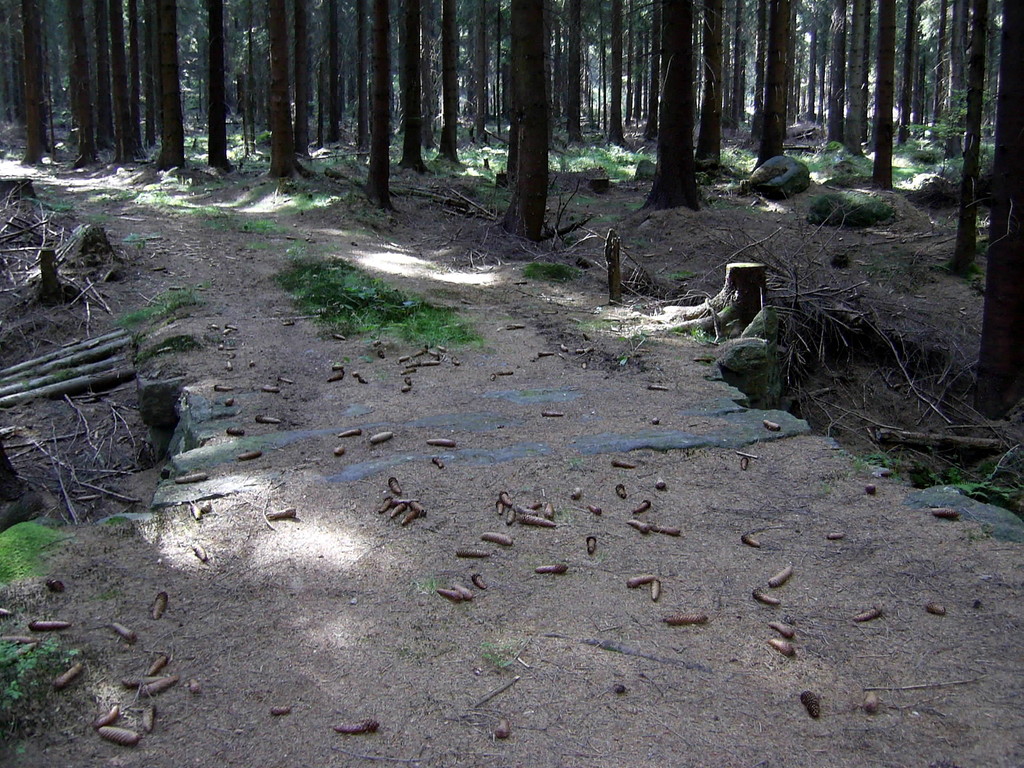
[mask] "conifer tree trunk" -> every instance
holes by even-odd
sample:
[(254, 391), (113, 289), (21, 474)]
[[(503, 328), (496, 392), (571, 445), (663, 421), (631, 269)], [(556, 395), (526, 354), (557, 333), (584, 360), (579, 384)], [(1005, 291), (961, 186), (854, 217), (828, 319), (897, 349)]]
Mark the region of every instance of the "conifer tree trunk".
[(832, 10), (830, 33), (831, 37), (829, 95), (828, 97), (828, 117), (827, 138), (828, 142), (843, 142), (845, 134), (844, 127), (844, 116), (846, 81), (846, 0), (836, 0)]
[(270, 48), (270, 87), (269, 116), (271, 135), (271, 155), (270, 176), (276, 178), (290, 177), (295, 171), (295, 151), (289, 95), (289, 56), (287, 14), (285, 0), (268, 0), (268, 25)]
[(93, 118), (93, 113), (89, 87), (90, 71), (85, 25), (84, 10), (81, 0), (66, 0), (68, 12), (68, 30), (72, 62), (70, 77), (72, 109), (78, 133), (77, 154), (74, 164), (74, 168), (81, 168), (96, 161), (97, 157)]
[[(434, 124), (437, 113), (437, 103), (434, 73), (437, 67), (436, 40), (436, 21), (435, 4), (432, 0), (428, 0), (426, 6), (421, 8), (421, 39), (422, 43), (421, 60), (421, 80), (423, 113), (422, 134), (422, 147), (432, 150), (436, 145)], [(485, 103), (485, 114), (487, 108)]]
[(294, 0), (294, 28), (295, 32), (294, 53), (295, 110), (294, 125), (294, 143), (295, 151), (299, 156), (308, 157), (310, 140), (309, 127), (309, 106), (310, 98), (308, 6), (308, 0)]
[(568, 142), (577, 143), (582, 140), (581, 123), (581, 88), (582, 74), (581, 39), (582, 35), (581, 14), (581, 0), (568, 0), (568, 23), (567, 126)]
[(766, 42), (768, 31), (768, 23), (767, 0), (757, 0), (756, 22), (755, 79), (754, 99), (751, 132), (752, 139), (760, 141), (763, 135), (765, 103), (764, 102), (766, 62)]
[(867, 31), (867, 0), (852, 0), (852, 21), (849, 38), (850, 42), (847, 79), (848, 89), (846, 104), (846, 118), (844, 130), (844, 144), (847, 150), (854, 154), (862, 154), (866, 131), (863, 117), (866, 101), (866, 92), (863, 85), (865, 75), (864, 66), (864, 55)]
[(790, 0), (769, 0), (769, 29), (767, 69), (765, 79), (764, 121), (758, 157), (758, 166), (773, 157), (783, 154), (787, 123), (786, 105), (787, 101), (787, 56), (789, 37), (790, 15)]
[(622, 121), (622, 60), (623, 53), (622, 0), (611, 0), (611, 39), (610, 86), (611, 90), (610, 111), (608, 129), (608, 139), (609, 143), (621, 146), (625, 144)]
[(896, 0), (878, 0), (879, 19), (876, 98), (875, 105), (873, 183), (882, 189), (892, 189), (892, 161), (894, 128), (893, 117), (895, 66), (896, 12)]
[(704, 87), (700, 118), (698, 140), (696, 150), (696, 162), (699, 168), (717, 168), (720, 163), (722, 126), (722, 22), (723, 4), (722, 0), (705, 0), (703, 12), (704, 31), (703, 40), (703, 59)]
[(743, 121), (745, 114), (745, 74), (747, 49), (746, 44), (746, 39), (742, 32), (745, 0), (736, 0), (733, 27), (733, 61), (732, 92), (730, 122), (733, 128), (738, 128)]
[(110, 41), (108, 30), (109, 13), (106, 0), (93, 0), (93, 23), (96, 45), (96, 83), (95, 138), (98, 149), (105, 150), (114, 147), (114, 134), (111, 92)]
[(129, 73), (128, 90), (130, 130), (132, 134), (132, 141), (138, 155), (142, 150), (142, 144), (140, 131), (141, 121), (141, 103), (140, 33), (139, 27), (138, 0), (128, 0), (127, 5), (129, 48)]
[(398, 166), (422, 173), (427, 170), (422, 157), (421, 146), (422, 119), (421, 108), (420, 59), (420, 33), (421, 23), (420, 0), (405, 0), (403, 44), (404, 49), (402, 86), (403, 94), (403, 154)]
[[(535, 241), (542, 239), (548, 186), (548, 104), (545, 93), (543, 0), (512, 0), (510, 26), (513, 41), (512, 50), (512, 108), (517, 117), (514, 124), (516, 153), (511, 199), (503, 221), (504, 231)], [(513, 170), (510, 166), (510, 178)]]
[(46, 116), (43, 80), (43, 67), (41, 37), (42, 30), (37, 0), (21, 0), (22, 18), (24, 99), (26, 126), (26, 146), (22, 161), (25, 165), (34, 165), (41, 162), (46, 146)]
[(699, 203), (692, 136), (695, 110), (693, 60), (693, 0), (660, 0), (662, 11), (663, 58), (665, 62), (665, 74), (664, 93), (660, 109), (660, 121), (658, 137), (658, 157), (655, 178), (644, 206), (660, 210), (684, 206), (698, 211)]
[(980, 169), (980, 153), (983, 100), (985, 80), (985, 43), (988, 32), (988, 0), (973, 0), (968, 80), (967, 105), (957, 236), (950, 270), (959, 275), (967, 275), (974, 264), (977, 247), (977, 209), (978, 203), (977, 185)]
[(209, 66), (208, 149), (208, 165), (228, 172), (232, 168), (227, 155), (225, 72), (225, 40), (224, 35), (223, 0), (207, 0), (207, 13), (209, 48)]
[(948, 0), (941, 0), (938, 19), (939, 23), (936, 46), (936, 71), (935, 90), (933, 96), (932, 115), (932, 123), (937, 124), (941, 121), (947, 96), (948, 68), (949, 64), (948, 53)]
[[(338, 0), (327, 0), (324, 7), (327, 18), (327, 54), (328, 61), (327, 70), (327, 122), (326, 139), (327, 143), (337, 143), (340, 139), (340, 121), (341, 117), (340, 98), (339, 33), (338, 8)], [(355, 15), (358, 30), (363, 24), (363, 14), (361, 14), (357, 3)]]
[(160, 170), (185, 166), (183, 121), (180, 94), (179, 68), (177, 42), (177, 0), (158, 0), (159, 25), (159, 61), (161, 92), (161, 150), (157, 165)]
[(370, 133), (370, 118), (371, 108), (367, 85), (369, 79), (368, 64), (367, 17), (366, 0), (356, 0), (357, 48), (356, 85), (357, 111), (357, 145), (361, 148), (366, 148), (371, 140)]
[(1010, 0), (1003, 3), (1003, 26), (995, 141), (993, 196), (987, 265), (983, 322), (977, 379), (975, 407), (988, 418), (1002, 418), (1024, 395), (1024, 346), (1021, 342), (1021, 330), (1024, 326), (1024, 230), (1021, 215), (1021, 202), (1024, 198), (1024, 78), (1019, 76), (1020, 65), (1024, 58), (1024, 4)]
[(811, 122), (818, 123), (818, 115), (816, 99), (817, 93), (817, 80), (818, 58), (819, 38), (816, 18), (813, 18), (809, 34), (808, 46), (810, 55), (808, 73), (807, 102), (807, 117)]
[(915, 69), (918, 45), (917, 0), (906, 0), (906, 18), (905, 31), (903, 44), (902, 75), (899, 104), (899, 113), (900, 117), (897, 142), (901, 145), (905, 144), (909, 137), (910, 125), (912, 121), (911, 114), (912, 97), (916, 80)]
[(440, 155), (453, 162), (458, 162), (457, 144), (458, 101), (457, 60), (458, 41), (457, 37), (455, 0), (442, 0), (442, 128), (439, 147)]
[(487, 14), (487, 0), (477, 0), (477, 8), (475, 24), (475, 53), (474, 57), (475, 83), (474, 100), (475, 104), (474, 125), (474, 133), (479, 144), (487, 144), (486, 132), (487, 94), (487, 47), (486, 36)]
[(115, 162), (124, 162), (134, 160), (139, 149), (135, 143), (135, 132), (132, 127), (128, 91), (128, 71), (124, 36), (123, 17), (124, 10), (122, 0), (108, 0), (109, 20), (111, 47), (111, 73), (115, 136)]
[(158, 129), (160, 93), (159, 88), (159, 36), (157, 24), (156, 0), (141, 0), (144, 4), (144, 36), (145, 40), (144, 77), (143, 83), (145, 92), (144, 131), (144, 147), (155, 146)]
[(647, 120), (644, 132), (644, 138), (649, 141), (656, 139), (658, 135), (659, 115), (661, 96), (661, 56), (663, 43), (662, 2), (654, 0), (652, 12), (651, 37), (650, 50), (651, 54), (647, 111)]
[(373, 0), (372, 29), (372, 118), (370, 126), (370, 148), (367, 193), (370, 201), (383, 210), (389, 210), (393, 208), (390, 198), (389, 183), (390, 97), (390, 50), (389, 45), (390, 29), (389, 6), (388, 0)]
[(963, 128), (962, 111), (965, 95), (966, 55), (966, 44), (968, 21), (967, 0), (952, 0), (952, 12), (950, 26), (950, 64), (949, 91), (946, 109), (949, 130), (946, 143), (946, 156), (950, 158), (961, 156), (962, 151)]

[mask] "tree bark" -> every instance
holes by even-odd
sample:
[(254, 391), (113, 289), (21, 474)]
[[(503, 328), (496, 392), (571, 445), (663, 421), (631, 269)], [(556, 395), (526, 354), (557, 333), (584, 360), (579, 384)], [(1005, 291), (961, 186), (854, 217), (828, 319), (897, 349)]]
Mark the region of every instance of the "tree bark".
[(111, 42), (111, 75), (115, 136), (115, 162), (133, 161), (138, 153), (138, 148), (134, 142), (135, 136), (131, 126), (131, 120), (128, 89), (128, 78), (123, 21), (123, 7), (122, 0), (108, 0), (110, 38)]
[(769, 0), (769, 43), (765, 90), (764, 122), (758, 157), (758, 166), (773, 157), (783, 154), (787, 123), (786, 105), (787, 63), (786, 57), (788, 48), (790, 17), (790, 0)]
[(309, 125), (310, 84), (309, 59), (308, 0), (294, 0), (294, 28), (295, 32), (294, 53), (295, 110), (294, 121), (294, 147), (297, 154), (303, 157), (308, 157), (310, 140)]
[(159, 49), (161, 94), (161, 149), (158, 161), (158, 169), (163, 170), (185, 166), (183, 121), (181, 104), (177, 41), (177, 0), (158, 0), (160, 42)]
[(735, 0), (735, 10), (733, 36), (733, 62), (732, 95), (730, 102), (730, 123), (733, 128), (739, 128), (745, 117), (745, 93), (746, 43), (746, 39), (742, 32), (745, 0)]
[(721, 157), (722, 120), (722, 22), (723, 4), (722, 0), (705, 0), (703, 12), (704, 31), (703, 40), (703, 61), (704, 87), (696, 152), (696, 164), (703, 168), (718, 168)]
[(370, 201), (383, 210), (389, 210), (393, 208), (390, 198), (389, 185), (390, 93), (390, 51), (389, 47), (390, 25), (388, 0), (373, 0), (372, 63), (372, 121), (370, 127), (370, 148), (367, 193)]
[(403, 152), (399, 167), (412, 169), (418, 173), (424, 173), (426, 169), (421, 150), (422, 124), (420, 69), (420, 33), (421, 23), (420, 0), (405, 0), (404, 27), (404, 46), (402, 87), (403, 93)]
[(623, 54), (622, 5), (622, 0), (612, 0), (610, 12), (611, 55), (610, 68), (610, 86), (611, 90), (610, 111), (608, 127), (608, 142), (622, 147), (625, 143), (622, 120), (622, 58)]
[(979, 411), (990, 418), (1002, 418), (1024, 395), (1024, 347), (1020, 337), (1024, 322), (1024, 222), (1021, 209), (1024, 198), (1024, 78), (1019, 77), (1020, 62), (1024, 60), (1024, 4), (1006, 1), (1003, 5), (1003, 26), (995, 141), (993, 195), (983, 322), (975, 404)]
[(845, 137), (844, 124), (844, 111), (846, 84), (846, 0), (836, 0), (832, 10), (831, 30), (830, 77), (828, 107), (828, 121), (827, 138), (828, 142), (843, 142)]
[(644, 207), (658, 210), (685, 206), (697, 211), (699, 207), (692, 136), (694, 124), (693, 63), (693, 0), (660, 0), (663, 14), (663, 58), (665, 62), (664, 94), (662, 99), (658, 141), (658, 156), (655, 177)]
[(934, 124), (938, 124), (941, 120), (947, 95), (948, 63), (948, 29), (947, 25), (948, 11), (948, 0), (941, 0), (938, 19), (939, 23), (936, 45), (936, 73), (935, 88), (932, 111)]
[(268, 26), (270, 49), (270, 87), (269, 116), (271, 135), (271, 153), (270, 176), (276, 178), (290, 177), (295, 171), (295, 149), (292, 125), (289, 92), (289, 57), (287, 13), (285, 0), (268, 0)]
[(225, 75), (224, 62), (225, 57), (224, 40), (223, 0), (207, 0), (208, 43), (208, 80), (209, 95), (208, 118), (208, 165), (228, 172), (232, 168), (227, 155)]
[(767, 0), (757, 0), (756, 19), (756, 29), (755, 70), (754, 107), (751, 130), (751, 136), (753, 140), (760, 141), (763, 135), (764, 117), (764, 100), (766, 61), (767, 16)]
[(878, 0), (879, 22), (876, 95), (875, 106), (873, 183), (881, 189), (892, 189), (892, 162), (894, 129), (893, 116), (895, 68), (896, 0)]
[(906, 21), (903, 45), (902, 78), (899, 103), (899, 124), (897, 140), (900, 145), (905, 144), (909, 138), (911, 119), (911, 109), (912, 97), (916, 80), (915, 76), (918, 45), (917, 40), (918, 31), (917, 12), (917, 0), (906, 0)]
[(980, 169), (980, 153), (983, 100), (985, 80), (985, 44), (988, 22), (988, 0), (973, 0), (973, 14), (971, 34), (968, 79), (967, 108), (957, 236), (950, 268), (953, 273), (966, 276), (974, 265), (977, 248), (977, 207), (979, 203), (977, 191), (977, 186)]
[(850, 43), (847, 79), (848, 90), (846, 104), (846, 117), (844, 133), (844, 144), (847, 150), (853, 154), (863, 154), (863, 144), (865, 140), (866, 128), (862, 118), (866, 102), (866, 92), (863, 86), (864, 76), (864, 55), (867, 31), (867, 0), (852, 0), (852, 23), (850, 33)]
[(650, 86), (648, 92), (647, 121), (644, 132), (644, 138), (649, 141), (658, 138), (659, 111), (661, 98), (661, 76), (662, 60), (661, 55), (663, 43), (662, 4), (661, 0), (654, 0), (652, 12), (651, 35), (651, 41)]
[(542, 238), (545, 212), (548, 180), (548, 106), (545, 94), (543, 0), (512, 0), (510, 25), (513, 42), (512, 75), (514, 124), (517, 145), (515, 176), (510, 203), (503, 221), (503, 227), (507, 232), (536, 241)]
[(474, 100), (475, 104), (474, 123), (474, 133), (479, 144), (487, 144), (486, 129), (487, 99), (487, 46), (486, 37), (487, 15), (487, 0), (477, 0), (477, 8), (475, 24), (475, 50), (474, 59), (475, 83)]
[(145, 105), (144, 116), (144, 146), (148, 148), (155, 145), (158, 131), (158, 105), (160, 101), (159, 82), (159, 36), (157, 25), (156, 0), (142, 0), (144, 12), (144, 32), (145, 42), (144, 75)]
[(356, 0), (357, 46), (356, 88), (357, 108), (357, 145), (361, 148), (366, 148), (371, 140), (370, 133), (370, 115), (371, 109), (367, 86), (369, 77), (368, 64), (367, 21), (366, 0)]
[(129, 112), (129, 127), (132, 137), (132, 143), (137, 154), (141, 154), (142, 146), (140, 130), (141, 120), (140, 102), (141, 88), (140, 43), (138, 7), (138, 0), (128, 0), (127, 6), (129, 47), (129, 73), (128, 90)]
[(568, 88), (567, 99), (567, 135), (569, 143), (578, 143), (582, 141), (581, 122), (581, 86), (582, 74), (581, 51), (582, 41), (581, 0), (568, 0), (568, 63), (567, 84)]
[(78, 132), (78, 145), (74, 168), (81, 168), (96, 161), (97, 155), (94, 130), (92, 105), (90, 95), (90, 72), (85, 25), (84, 10), (81, 0), (67, 0), (68, 16), (68, 28), (72, 58), (70, 77), (72, 108)]
[(46, 146), (46, 115), (43, 79), (43, 65), (41, 40), (42, 30), (37, 0), (22, 0), (23, 66), (25, 116), (26, 120), (26, 146), (22, 161), (25, 165), (34, 165), (41, 162)]
[(815, 124), (818, 120), (818, 115), (816, 99), (817, 93), (817, 79), (819, 39), (817, 22), (816, 18), (812, 18), (812, 25), (809, 31), (808, 47), (810, 56), (808, 72), (807, 105), (806, 113), (809, 120)]
[(439, 147), (439, 154), (452, 162), (458, 162), (457, 142), (458, 102), (457, 61), (458, 42), (457, 37), (455, 0), (442, 0), (442, 128)]
[(965, 55), (968, 19), (967, 8), (967, 0), (952, 0), (952, 12), (950, 26), (950, 67), (948, 100), (945, 113), (947, 117), (946, 156), (950, 158), (959, 156), (962, 151), (963, 126), (962, 121), (962, 109), (964, 102), (965, 80)]
[(108, 30), (109, 15), (106, 0), (93, 0), (93, 17), (96, 48), (96, 119), (95, 130), (97, 147), (104, 150), (112, 148), (114, 144), (113, 114), (111, 96), (110, 45)]
[[(339, 31), (338, 10), (338, 0), (325, 0), (324, 9), (326, 16), (327, 38), (327, 81), (326, 85), (327, 117), (326, 143), (336, 143), (340, 141), (340, 119), (341, 114), (340, 101)], [(355, 12), (357, 29), (364, 23), (357, 3)]]

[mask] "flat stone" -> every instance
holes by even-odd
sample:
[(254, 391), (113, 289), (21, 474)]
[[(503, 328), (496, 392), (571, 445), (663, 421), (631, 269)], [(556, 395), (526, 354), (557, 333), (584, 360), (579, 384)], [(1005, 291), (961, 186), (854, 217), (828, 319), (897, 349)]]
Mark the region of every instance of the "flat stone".
[(432, 457), (438, 456), (447, 464), (456, 464), (461, 463), (472, 466), (489, 465), (525, 458), (550, 455), (550, 448), (545, 443), (531, 443), (516, 444), (492, 450), (474, 449), (459, 450), (437, 454), (399, 454), (350, 465), (338, 473), (325, 477), (326, 481), (332, 483), (353, 482), (388, 471), (398, 466), (413, 462), (429, 462)]
[(907, 496), (904, 503), (914, 509), (951, 508), (961, 511), (961, 519), (977, 523), (994, 538), (1003, 541), (1024, 543), (1024, 520), (1009, 510), (972, 499), (964, 495), (955, 486), (935, 486), (912, 492)]
[(157, 488), (150, 508), (157, 509), (170, 507), (185, 503), (191, 503), (225, 497), (236, 493), (264, 488), (270, 483), (275, 482), (280, 473), (272, 473), (272, 475), (264, 474), (259, 476), (247, 475), (222, 476), (198, 483), (183, 485), (177, 485), (172, 482), (163, 482)]
[(519, 404), (528, 405), (546, 403), (560, 403), (569, 402), (582, 396), (582, 393), (570, 388), (563, 389), (540, 389), (518, 390), (506, 390), (484, 393), (484, 398), (493, 398), (505, 400)]
[(448, 429), (475, 432), (486, 432), (517, 425), (517, 421), (501, 414), (490, 412), (439, 414), (418, 419), (408, 423), (409, 427), (437, 429)]

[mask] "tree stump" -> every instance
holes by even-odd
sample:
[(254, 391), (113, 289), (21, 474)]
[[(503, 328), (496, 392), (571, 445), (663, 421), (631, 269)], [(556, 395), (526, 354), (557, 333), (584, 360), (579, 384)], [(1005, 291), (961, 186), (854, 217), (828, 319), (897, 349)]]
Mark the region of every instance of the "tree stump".
[(622, 289), (621, 284), (621, 270), (620, 255), (621, 241), (614, 229), (610, 229), (607, 236), (605, 246), (605, 255), (608, 273), (609, 303), (614, 304), (621, 304)]
[(729, 304), (736, 312), (736, 319), (745, 328), (763, 307), (766, 290), (766, 266), (758, 263), (732, 263), (727, 265), (725, 281), (722, 293), (728, 293), (730, 297)]

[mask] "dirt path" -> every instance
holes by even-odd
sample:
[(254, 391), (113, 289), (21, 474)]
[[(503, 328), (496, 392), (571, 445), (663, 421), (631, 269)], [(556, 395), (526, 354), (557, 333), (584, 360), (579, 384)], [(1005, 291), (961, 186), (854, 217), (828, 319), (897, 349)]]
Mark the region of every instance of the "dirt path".
[[(42, 615), (74, 622), (62, 639), (82, 649), (87, 672), (57, 704), (50, 729), (8, 749), (9, 765), (172, 766), (667, 766), (1024, 766), (1022, 549), (904, 504), (905, 485), (871, 476), (825, 438), (804, 434), (789, 414), (751, 412), (735, 406), (725, 385), (707, 380), (706, 349), (690, 340), (609, 334), (597, 275), (564, 289), (522, 280), (509, 243), (480, 225), (421, 219), (409, 208), (382, 235), (352, 228), (333, 211), (260, 215), (281, 225), (271, 234), (195, 227), (194, 219), (153, 216), (125, 204), (123, 217), (106, 205), (111, 233), (149, 237), (134, 263), (131, 292), (149, 296), (172, 285), (203, 284), (203, 301), (162, 333), (195, 333), (207, 346), (167, 361), (167, 371), (186, 374), (190, 402), (213, 410), (195, 429), (204, 446), (178, 456), (165, 473), (206, 472), (206, 483), (156, 485), (155, 471), (137, 482), (167, 505), (150, 519), (129, 524), (82, 527), (51, 564), (68, 589), (52, 595), (36, 582), (9, 589), (4, 597), (21, 622)], [(486, 340), (482, 346), (423, 355), (409, 345), (329, 338), (296, 311), (272, 278), (296, 249), (355, 260), (435, 302), (460, 308)], [(88, 724), (114, 702), (122, 705), (125, 726), (138, 728), (147, 707), (156, 706), (156, 725), (133, 750), (101, 741)], [(151, 699), (122, 687), (162, 653), (181, 682)], [(522, 507), (551, 502), (554, 528), (508, 524), (500, 493)], [(380, 510), (386, 496), (416, 499), (426, 513), (408, 523)], [(136, 630), (139, 640), (127, 645), (105, 626), (115, 620)], [(655, 603), (649, 585), (629, 588), (629, 577), (656, 575), (662, 593)], [(150, 604), (160, 590), (170, 596), (161, 619), (150, 619)], [(800, 700), (806, 690), (820, 698), (820, 717), (811, 718)], [(333, 728), (378, 722), (376, 733), (344, 735)], [(436, 590), (467, 589), (473, 599), (452, 603)], [(861, 708), (868, 688), (882, 700), (873, 717)], [(796, 633), (788, 648), (771, 622), (789, 624)], [(789, 565), (794, 575), (776, 589), (767, 581)], [(480, 540), (485, 531), (512, 537), (512, 546)], [(297, 518), (268, 521), (264, 513), (292, 508)], [(664, 619), (681, 613), (700, 623), (669, 626)], [(859, 623), (853, 617), (875, 606), (881, 617)], [(329, 383), (334, 363), (346, 366), (345, 379)], [(630, 520), (668, 529), (643, 534)], [(783, 423), (782, 433), (765, 430), (763, 418)], [(563, 574), (536, 572), (551, 564), (567, 566)], [(933, 601), (946, 607), (942, 617), (925, 610)], [(507, 722), (509, 739), (494, 735)]]

